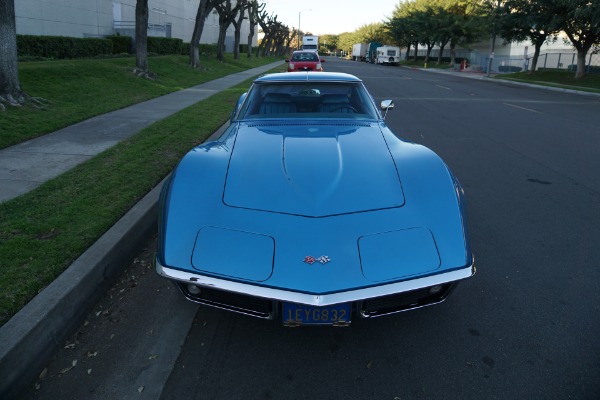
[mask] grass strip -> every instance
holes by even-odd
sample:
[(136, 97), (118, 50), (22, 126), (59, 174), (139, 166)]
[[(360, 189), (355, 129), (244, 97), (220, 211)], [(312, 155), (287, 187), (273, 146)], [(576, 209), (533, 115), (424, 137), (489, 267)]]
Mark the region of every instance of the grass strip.
[(531, 74), (522, 72), (495, 76), (497, 79), (501, 79), (552, 87), (597, 93), (600, 93), (600, 74), (589, 74), (576, 80), (574, 72), (562, 71), (537, 71)]
[(11, 108), (0, 114), (0, 149), (8, 147), (96, 116), (182, 89), (187, 88), (228, 75), (270, 63), (282, 59), (278, 57), (251, 58), (243, 57), (234, 61), (232, 54), (226, 54), (225, 62), (219, 62), (215, 59), (206, 57), (202, 59), (202, 69), (193, 69), (188, 66), (188, 56), (158, 56), (149, 58), (149, 67), (158, 77), (154, 80), (142, 79), (132, 73), (135, 63), (135, 57), (99, 59), (66, 60), (19, 63), (19, 73), (22, 89), (31, 96), (42, 98), (49, 101), (45, 109), (37, 110), (29, 106)]
[(129, 139), (122, 142), (29, 193), (4, 203), (0, 204), (0, 326), (5, 323), (39, 292), (50, 283), (171, 171), (187, 151), (204, 141), (226, 121), (239, 96), (249, 88), (252, 79), (217, 94), (148, 127)]

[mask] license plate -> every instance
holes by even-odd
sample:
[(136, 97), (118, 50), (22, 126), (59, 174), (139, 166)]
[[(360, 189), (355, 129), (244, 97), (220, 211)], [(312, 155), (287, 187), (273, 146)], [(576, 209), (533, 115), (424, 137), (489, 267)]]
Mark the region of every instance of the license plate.
[(351, 303), (346, 303), (320, 307), (291, 303), (283, 303), (283, 323), (287, 326), (310, 325), (338, 325), (342, 326), (349, 325), (351, 318)]

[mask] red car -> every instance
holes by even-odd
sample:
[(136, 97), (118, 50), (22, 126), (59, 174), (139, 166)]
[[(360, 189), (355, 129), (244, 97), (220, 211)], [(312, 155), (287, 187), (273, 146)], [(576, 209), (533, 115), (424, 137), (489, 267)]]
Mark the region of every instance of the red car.
[(294, 51), (290, 59), (285, 60), (288, 65), (287, 72), (302, 71), (323, 71), (322, 64), (326, 60), (322, 59), (319, 59), (318, 53), (314, 51)]

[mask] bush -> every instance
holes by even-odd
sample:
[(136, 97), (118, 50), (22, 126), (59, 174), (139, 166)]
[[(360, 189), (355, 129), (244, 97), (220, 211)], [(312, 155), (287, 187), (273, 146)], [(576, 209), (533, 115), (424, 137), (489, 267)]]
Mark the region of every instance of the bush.
[(95, 38), (81, 38), (58, 36), (17, 35), (17, 48), (19, 57), (40, 57), (46, 59), (62, 59), (85, 58), (95, 57), (99, 55), (108, 55), (113, 53), (112, 40)]
[(147, 49), (148, 53), (154, 53), (162, 55), (181, 54), (182, 52), (183, 42), (181, 39), (173, 38), (155, 37), (147, 36)]
[[(216, 54), (217, 45), (215, 44), (200, 44), (199, 47), (199, 52), (201, 57), (211, 56), (212, 55)], [(189, 55), (191, 43), (182, 43), (181, 49), (181, 53), (179, 54), (185, 55)]]
[(133, 42), (132, 37), (128, 36), (122, 36), (118, 34), (111, 36), (107, 36), (106, 39), (109, 39), (112, 43), (113, 48), (112, 50), (112, 54), (119, 54), (126, 53), (130, 54), (133, 53)]
[(217, 44), (200, 44), (199, 49), (201, 55), (203, 56), (207, 56), (216, 55), (217, 51)]
[(248, 51), (248, 44), (240, 44), (239, 46), (240, 50), (239, 50), (241, 54), (246, 54)]
[[(466, 60), (468, 64), (469, 62), (468, 58), (463, 57), (455, 57), (455, 64), (459, 64), (464, 60)], [(401, 57), (401, 61), (414, 61), (414, 52), (412, 56), (411, 54), (408, 59), (405, 58), (406, 54), (405, 54)], [(451, 57), (442, 57), (440, 62), (450, 64), (451, 60)], [(429, 63), (436, 63), (438, 59), (437, 55), (429, 57)], [(417, 57), (417, 61), (422, 61), (426, 60), (424, 55), (420, 55), (418, 56)]]
[(498, 67), (499, 72), (506, 73), (513, 73), (522, 71), (522, 67), (512, 66), (503, 65)]
[[(585, 72), (588, 74), (593, 74), (600, 73), (600, 66), (591, 65), (587, 65), (585, 68)], [(573, 65), (569, 65), (568, 68), (567, 68), (569, 72), (576, 72), (577, 70), (577, 65), (575, 64), (571, 64)]]

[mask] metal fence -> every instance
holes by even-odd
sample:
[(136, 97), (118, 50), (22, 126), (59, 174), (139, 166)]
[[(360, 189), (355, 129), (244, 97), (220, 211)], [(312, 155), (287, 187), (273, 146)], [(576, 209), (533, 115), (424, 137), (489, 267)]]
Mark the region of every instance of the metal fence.
[[(538, 59), (536, 70), (550, 69), (559, 70), (575, 71), (577, 67), (577, 54), (574, 50), (573, 52), (547, 52), (541, 53)], [(512, 56), (496, 56), (492, 59), (490, 73), (509, 73), (527, 71), (532, 65), (533, 52), (525, 56), (518, 57)], [(468, 70), (475, 72), (482, 72), (487, 73), (490, 59), (489, 54), (482, 54), (476, 51), (471, 52), (464, 50), (459, 50), (455, 53), (457, 58), (464, 58), (469, 59)], [(600, 54), (596, 53), (591, 53), (586, 56), (586, 67), (588, 73), (600, 73)], [(430, 55), (430, 62), (434, 62), (438, 59), (439, 49), (433, 49)], [(417, 52), (417, 56), (422, 59), (426, 54), (426, 50), (421, 49)], [(446, 49), (443, 53), (443, 57), (450, 57), (450, 52)], [(456, 64), (455, 69), (464, 69), (464, 65)], [(414, 49), (409, 53), (409, 58), (414, 57)]]
[[(577, 52), (561, 52), (555, 53), (549, 52), (540, 54), (536, 67), (537, 71), (546, 69), (570, 71), (574, 72), (577, 68)], [(532, 66), (532, 62), (533, 54), (529, 54), (525, 57), (519, 57), (497, 56), (493, 58), (490, 71), (493, 73), (509, 73), (525, 71), (529, 70)], [(600, 73), (600, 54), (592, 54), (586, 55), (586, 71), (589, 73)], [(478, 62), (482, 72), (486, 72), (489, 64), (490, 56), (480, 56)]]

